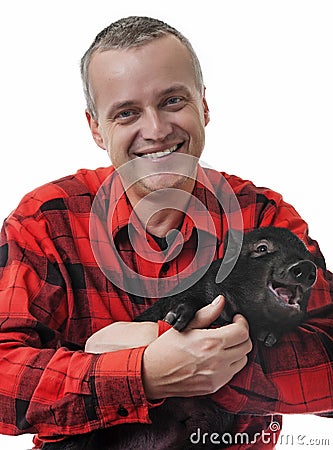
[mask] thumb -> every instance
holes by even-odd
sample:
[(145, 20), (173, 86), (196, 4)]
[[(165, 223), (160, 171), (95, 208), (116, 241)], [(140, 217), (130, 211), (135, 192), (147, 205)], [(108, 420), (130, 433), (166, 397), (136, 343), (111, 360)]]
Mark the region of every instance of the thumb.
[(195, 316), (186, 328), (187, 330), (197, 328), (207, 328), (218, 318), (222, 311), (225, 305), (225, 300), (223, 296), (219, 295), (209, 304), (197, 311)]

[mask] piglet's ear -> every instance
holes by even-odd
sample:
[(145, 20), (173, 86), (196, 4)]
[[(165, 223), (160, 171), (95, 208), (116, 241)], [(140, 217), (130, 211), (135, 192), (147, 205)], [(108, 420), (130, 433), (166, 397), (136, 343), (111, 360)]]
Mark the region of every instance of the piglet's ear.
[(219, 270), (216, 277), (216, 283), (221, 283), (230, 273), (234, 267), (236, 263), (241, 252), (243, 240), (244, 231), (229, 229), (226, 234), (224, 241), (224, 253)]
[(231, 228), (229, 228), (226, 233), (224, 239), (224, 251), (225, 253), (227, 247), (230, 246), (237, 248), (242, 246), (244, 231), (240, 230), (236, 230)]

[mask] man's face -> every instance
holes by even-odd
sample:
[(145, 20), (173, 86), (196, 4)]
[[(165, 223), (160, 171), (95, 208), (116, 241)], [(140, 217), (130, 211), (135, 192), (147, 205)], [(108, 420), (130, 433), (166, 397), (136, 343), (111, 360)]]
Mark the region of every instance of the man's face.
[(97, 113), (97, 120), (93, 120), (87, 112), (88, 121), (95, 141), (102, 148), (107, 150), (114, 166), (118, 168), (126, 163), (140, 159), (140, 164), (147, 164), (153, 176), (140, 180), (136, 187), (138, 196), (163, 188), (174, 187), (190, 190), (194, 182), (185, 176), (160, 173), (166, 165), (172, 163), (172, 157), (176, 163), (177, 154), (189, 155), (199, 158), (204, 146), (204, 127), (209, 122), (207, 105), (203, 94), (198, 88), (190, 55), (186, 47), (171, 34), (139, 47), (128, 49), (115, 49), (93, 54), (89, 69), (89, 79)]

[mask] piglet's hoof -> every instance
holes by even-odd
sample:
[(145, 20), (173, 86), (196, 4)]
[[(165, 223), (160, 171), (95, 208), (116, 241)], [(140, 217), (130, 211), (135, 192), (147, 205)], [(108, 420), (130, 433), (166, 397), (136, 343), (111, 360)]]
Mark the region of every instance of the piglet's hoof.
[(278, 339), (277, 338), (274, 333), (270, 332), (270, 333), (265, 332), (267, 331), (261, 331), (257, 337), (257, 339), (262, 342), (263, 342), (266, 347), (271, 347), (275, 345)]
[(189, 323), (195, 316), (195, 311), (187, 305), (183, 304), (179, 304), (174, 308), (167, 313), (163, 320), (172, 325), (175, 330), (181, 331), (186, 328)]
[(277, 338), (276, 337), (273, 333), (269, 333), (266, 337), (264, 341), (265, 346), (268, 347), (272, 347), (277, 342)]
[(172, 325), (176, 322), (177, 318), (176, 314), (174, 312), (170, 311), (166, 314), (166, 315), (163, 320), (169, 324)]

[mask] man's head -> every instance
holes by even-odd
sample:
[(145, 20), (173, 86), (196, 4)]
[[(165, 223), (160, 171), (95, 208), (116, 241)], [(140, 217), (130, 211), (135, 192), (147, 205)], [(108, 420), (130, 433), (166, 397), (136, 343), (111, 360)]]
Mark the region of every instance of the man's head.
[(154, 19), (141, 17), (130, 17), (114, 23), (100, 33), (82, 59), (82, 73), (87, 101), (86, 115), (94, 139), (98, 146), (107, 150), (115, 169), (126, 166), (133, 172), (140, 172), (142, 167), (144, 173), (150, 176), (141, 176), (136, 184), (135, 195), (139, 198), (150, 192), (169, 187), (176, 187), (188, 192), (192, 190), (196, 164), (191, 164), (189, 157), (199, 158), (203, 150), (205, 138), (204, 128), (209, 121), (209, 114), (204, 92), (201, 70), (198, 60), (189, 42), (177, 30), (162, 22)]
[(81, 60), (81, 73), (84, 92), (87, 104), (87, 108), (92, 118), (97, 119), (97, 115), (93, 99), (90, 88), (88, 70), (92, 55), (96, 52), (101, 52), (113, 49), (126, 49), (140, 46), (169, 34), (173, 35), (183, 43), (190, 53), (196, 78), (198, 89), (202, 91), (204, 89), (203, 78), (200, 63), (196, 54), (189, 40), (177, 30), (164, 22), (154, 18), (137, 16), (131, 16), (119, 20), (111, 24), (100, 32), (84, 55)]

